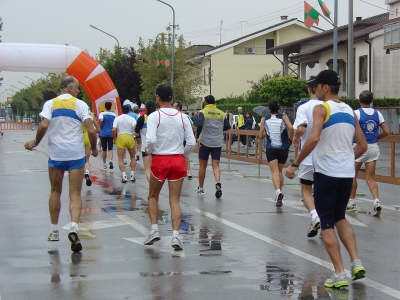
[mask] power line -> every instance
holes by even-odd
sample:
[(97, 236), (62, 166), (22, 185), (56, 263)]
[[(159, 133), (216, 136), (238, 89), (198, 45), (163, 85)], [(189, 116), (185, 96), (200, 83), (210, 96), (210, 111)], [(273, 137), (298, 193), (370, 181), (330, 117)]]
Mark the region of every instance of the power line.
[(381, 7), (368, 2), (363, 0), (359, 0), (362, 2), (375, 7), (379, 8), (383, 10), (388, 11), (395, 13), (397, 12), (393, 11), (392, 11), (386, 8)]

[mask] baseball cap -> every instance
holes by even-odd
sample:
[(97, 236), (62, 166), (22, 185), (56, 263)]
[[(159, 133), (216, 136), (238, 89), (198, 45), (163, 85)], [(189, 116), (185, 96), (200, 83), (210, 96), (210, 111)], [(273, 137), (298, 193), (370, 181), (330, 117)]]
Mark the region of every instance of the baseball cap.
[(340, 78), (336, 72), (332, 70), (323, 70), (314, 78), (316, 79), (309, 80), (308, 83), (316, 83), (316, 84), (320, 83), (329, 85), (334, 86), (340, 86), (341, 84)]

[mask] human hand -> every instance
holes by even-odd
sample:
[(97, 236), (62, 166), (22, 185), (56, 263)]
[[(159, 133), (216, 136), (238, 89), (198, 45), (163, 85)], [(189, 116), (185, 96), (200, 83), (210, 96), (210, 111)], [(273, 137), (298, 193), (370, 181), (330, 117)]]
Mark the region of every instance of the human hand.
[(26, 142), (24, 146), (24, 148), (31, 151), (31, 150), (37, 146), (34, 140), (33, 140)]
[(96, 148), (91, 150), (91, 154), (93, 157), (97, 157), (98, 155), (98, 151), (97, 146)]
[(300, 144), (300, 142), (298, 138), (294, 137), (292, 141), (292, 145), (296, 148), (299, 148)]
[(296, 169), (297, 171), (297, 167), (292, 166), (288, 166), (286, 169), (285, 176), (290, 179), (294, 179), (296, 175), (295, 174)]

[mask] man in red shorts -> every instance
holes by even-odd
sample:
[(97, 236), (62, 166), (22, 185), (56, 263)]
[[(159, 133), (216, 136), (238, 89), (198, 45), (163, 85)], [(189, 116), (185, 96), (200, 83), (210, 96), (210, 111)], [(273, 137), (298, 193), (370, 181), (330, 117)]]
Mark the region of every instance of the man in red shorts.
[[(190, 122), (186, 116), (172, 107), (171, 103), (173, 94), (171, 87), (165, 84), (159, 84), (156, 90), (156, 104), (160, 109), (148, 116), (147, 124), (146, 143), (145, 152), (152, 155), (150, 183), (149, 184), (149, 201), (148, 206), (151, 225), (150, 233), (144, 244), (151, 245), (160, 239), (158, 228), (158, 219), (159, 209), (158, 202), (160, 191), (165, 181), (168, 180), (169, 194), (169, 202), (171, 210), (172, 227), (173, 229), (171, 246), (176, 250), (183, 250), (182, 244), (179, 238), (179, 230), (181, 219), (181, 211), (179, 203), (183, 181), (187, 174), (186, 162), (184, 157), (189, 155), (195, 147), (195, 140)], [(181, 142), (186, 139), (186, 146)]]

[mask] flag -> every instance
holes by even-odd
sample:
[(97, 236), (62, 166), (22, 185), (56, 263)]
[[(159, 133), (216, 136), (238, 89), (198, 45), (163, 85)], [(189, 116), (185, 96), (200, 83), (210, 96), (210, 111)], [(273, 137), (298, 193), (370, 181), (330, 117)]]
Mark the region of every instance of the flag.
[(304, 3), (304, 23), (306, 27), (310, 29), (313, 25), (315, 22), (318, 26), (320, 13), (316, 10), (308, 3), (305, 0)]
[(327, 18), (331, 19), (330, 15), (331, 13), (327, 6), (326, 5), (322, 0), (318, 0), (320, 6), (323, 13)]
[(166, 69), (170, 66), (170, 62), (168, 58), (165, 56), (164, 57), (164, 65)]
[(156, 69), (161, 69), (163, 65), (163, 61), (164, 62), (161, 57), (161, 56), (158, 55), (157, 57), (156, 64)]

